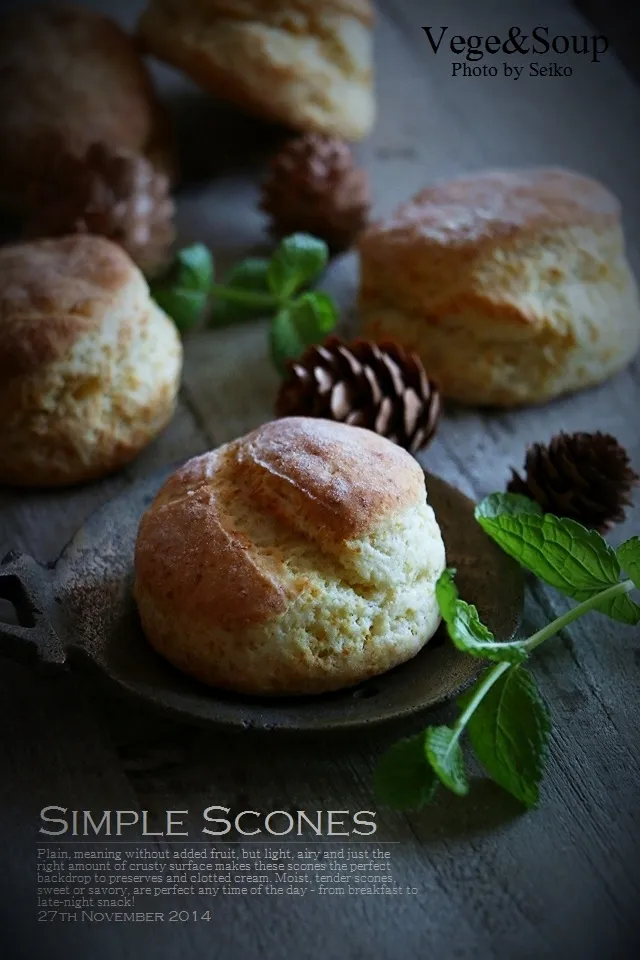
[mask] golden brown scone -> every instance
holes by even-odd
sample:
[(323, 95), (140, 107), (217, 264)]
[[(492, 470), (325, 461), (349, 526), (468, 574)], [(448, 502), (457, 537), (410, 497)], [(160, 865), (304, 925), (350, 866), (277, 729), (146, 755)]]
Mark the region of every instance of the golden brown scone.
[(141, 521), (135, 552), (135, 596), (146, 636), (155, 649), (180, 669), (210, 685), (250, 694), (290, 695), (319, 693), (346, 687), (387, 670), (415, 655), (433, 634), (440, 620), (434, 587), (446, 561), (439, 526), (427, 501), (423, 471), (409, 453), (371, 431), (319, 419), (284, 417), (214, 451), (191, 460), (170, 477)]
[(619, 203), (602, 184), (562, 168), (525, 170), (487, 172), (434, 184), (400, 207), (390, 220), (373, 225), (360, 239), (361, 273), (360, 306), (364, 335), (376, 339), (394, 339), (419, 353), (430, 376), (439, 382), (446, 396), (465, 403), (506, 407), (541, 402), (601, 381), (630, 363), (640, 344), (640, 307), (636, 285), (626, 258)]
[(255, 114), (299, 130), (329, 134), (351, 140), (363, 139), (371, 130), (375, 117), (372, 38), (373, 9), (369, 0), (183, 0), (153, 0), (139, 22), (139, 35), (148, 51), (184, 71), (207, 90)]
[(56, 146), (82, 155), (90, 144), (98, 141), (144, 153), (162, 170), (169, 166), (166, 124), (143, 62), (131, 38), (115, 23), (86, 7), (55, 3), (39, 5), (5, 15), (0, 20), (0, 200), (5, 206), (20, 210), (25, 206), (30, 183), (43, 175), (43, 159)]
[(85, 234), (0, 248), (0, 482), (39, 486), (72, 484), (107, 474), (131, 460), (167, 423), (173, 412), (181, 372), (182, 345), (174, 325), (152, 300), (142, 274), (120, 247), (103, 238)]

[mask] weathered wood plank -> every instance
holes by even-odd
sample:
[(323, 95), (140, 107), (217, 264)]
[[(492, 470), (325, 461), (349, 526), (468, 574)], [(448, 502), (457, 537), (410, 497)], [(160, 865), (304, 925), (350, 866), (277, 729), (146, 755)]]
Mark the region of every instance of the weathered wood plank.
[[(638, 887), (638, 658), (631, 633), (594, 616), (539, 653), (536, 674), (557, 722), (541, 811), (525, 816), (497, 788), (480, 783), (466, 802), (443, 795), (431, 811), (407, 817), (379, 810), (379, 838), (391, 842), (399, 876), (422, 891), (415, 900), (255, 900), (251, 909), (230, 897), (217, 915), (215, 951), (220, 960), (296, 957), (321, 947), (326, 958), (468, 957), (519, 960), (568, 955), (585, 959), (632, 955)], [(371, 139), (357, 150), (371, 174), (379, 215), (432, 179), (485, 166), (548, 163), (573, 165), (606, 180), (623, 199), (636, 265), (640, 248), (640, 204), (635, 161), (640, 130), (640, 95), (612, 57), (596, 65), (580, 64), (573, 80), (466, 80), (450, 77), (449, 57), (430, 55), (421, 25), (449, 23), (451, 33), (501, 33), (516, 20), (525, 30), (543, 21), (555, 32), (586, 32), (583, 21), (565, 3), (526, 1), (515, 11), (510, 3), (433, 2), (428, 10), (417, 0), (384, 0), (377, 30), (379, 123)], [(10, 794), (40, 798), (51, 789), (96, 805), (136, 800), (153, 808), (187, 806), (196, 814), (209, 803), (275, 808), (370, 808), (371, 775), (376, 755), (408, 725), (357, 738), (296, 742), (242, 740), (189, 730), (106, 699), (103, 707), (113, 750), (81, 691), (66, 690), (64, 711), (55, 710), (59, 689), (43, 688), (14, 668), (6, 680), (7, 724), (34, 699), (28, 725), (12, 747), (9, 770), (20, 768), (20, 786)], [(234, 437), (270, 417), (278, 380), (268, 361), (265, 323), (205, 333), (187, 338), (184, 403), (170, 431), (122, 476), (73, 494), (0, 495), (0, 534), (45, 560), (54, 556), (88, 511), (144, 470)], [(477, 497), (503, 486), (510, 465), (520, 466), (528, 440), (545, 440), (558, 429), (603, 429), (617, 434), (640, 467), (636, 409), (640, 392), (638, 368), (595, 390), (545, 407), (502, 416), (451, 408), (424, 462)], [(210, 161), (217, 174), (209, 183), (183, 187), (180, 210), (181, 239), (203, 239), (212, 245), (221, 266), (265, 244), (264, 225), (255, 205), (265, 154), (262, 141), (234, 171)], [(92, 958), (143, 955), (196, 957), (211, 952), (211, 930), (143, 931), (111, 925), (90, 940)], [(358, 264), (350, 257), (336, 261), (324, 283), (345, 308), (345, 323), (350, 324)], [(532, 630), (565, 603), (538, 586), (528, 599), (525, 622)], [(163, 85), (176, 102), (192, 90), (169, 70), (157, 70)], [(206, 98), (194, 97), (189, 109), (211, 121), (218, 112)], [(13, 804), (15, 835), (25, 838), (31, 827)], [(639, 529), (640, 512), (637, 507), (616, 539)], [(252, 126), (224, 112), (225, 123), (247, 135)], [(131, 24), (137, 4), (113, 4)], [(40, 753), (33, 753), (32, 738), (41, 738)], [(205, 157), (187, 167), (206, 169)]]
[[(46, 952), (51, 957), (93, 956), (96, 960), (110, 960), (115, 955), (137, 958), (142, 950), (140, 930), (114, 923), (107, 937), (97, 937), (89, 924), (52, 928), (44, 938), (43, 929), (35, 924), (35, 856), (39, 810), (54, 803), (76, 809), (138, 809), (138, 800), (115, 751), (102, 714), (103, 697), (80, 678), (65, 675), (54, 679), (35, 676), (29, 668), (4, 662), (0, 679), (0, 725), (12, 734), (3, 738), (0, 754), (3, 773), (0, 784), (0, 841), (4, 854), (0, 898), (10, 912), (5, 925), (5, 944), (10, 957), (30, 956), (36, 960)], [(0, 490), (0, 541), (31, 553), (43, 562), (53, 560), (89, 513), (143, 474), (157, 466), (198, 452), (209, 445), (185, 404), (181, 403), (173, 423), (134, 463), (116, 477), (77, 490), (27, 493), (14, 490)], [(136, 733), (126, 708), (114, 703), (112, 713), (123, 716), (132, 737)]]

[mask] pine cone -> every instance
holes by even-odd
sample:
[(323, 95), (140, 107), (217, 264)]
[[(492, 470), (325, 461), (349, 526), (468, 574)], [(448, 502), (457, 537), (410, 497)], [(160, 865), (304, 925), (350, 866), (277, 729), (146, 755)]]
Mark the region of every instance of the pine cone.
[(561, 433), (553, 437), (549, 445), (534, 444), (527, 450), (524, 479), (514, 470), (507, 488), (509, 492), (525, 495), (537, 503), (546, 512), (573, 519), (585, 526), (603, 533), (625, 518), (624, 507), (631, 505), (630, 491), (640, 478), (631, 467), (627, 453), (614, 437), (598, 432), (592, 434), (580, 432), (569, 435)]
[(269, 172), (263, 184), (260, 207), (271, 219), (271, 233), (279, 238), (298, 232), (306, 232), (324, 240), (333, 255), (352, 246), (356, 237), (366, 225), (371, 204), (367, 171), (357, 167), (350, 147), (342, 140), (314, 134), (308, 134), (289, 141), (272, 161)]
[(155, 272), (167, 263), (174, 238), (174, 205), (169, 192), (169, 180), (164, 174), (157, 171), (144, 156), (122, 148), (94, 142), (82, 157), (59, 149), (49, 161), (46, 174), (38, 178), (30, 192), (31, 217), (25, 230), (30, 238), (57, 236), (81, 232), (105, 236), (122, 246), (136, 263), (147, 273)]
[(362, 339), (345, 344), (338, 337), (330, 337), (323, 345), (309, 347), (298, 360), (289, 364), (289, 372), (282, 384), (276, 402), (276, 415), (280, 417), (296, 415), (324, 418), (370, 429), (400, 445), (413, 453), (427, 445), (436, 432), (441, 410), (440, 391), (428, 378), (418, 357), (391, 343), (376, 344)]

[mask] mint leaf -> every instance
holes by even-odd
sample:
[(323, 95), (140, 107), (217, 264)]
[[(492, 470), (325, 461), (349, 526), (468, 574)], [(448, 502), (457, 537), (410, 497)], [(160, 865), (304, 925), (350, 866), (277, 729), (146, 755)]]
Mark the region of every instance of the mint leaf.
[(379, 761), (374, 776), (374, 787), (378, 800), (398, 810), (419, 810), (431, 801), (437, 788), (438, 781), (427, 760), (425, 748), (425, 735), (422, 733), (411, 738), (400, 740), (384, 753)]
[(196, 243), (179, 251), (176, 256), (176, 274), (175, 281), (178, 286), (194, 290), (208, 291), (214, 279), (214, 262), (210, 251), (204, 244)]
[(337, 313), (334, 303), (328, 295), (315, 292), (304, 294), (290, 305), (291, 316), (304, 347), (323, 341), (334, 328), (337, 317)]
[(252, 296), (244, 300), (240, 298), (228, 299), (224, 298), (223, 291), (219, 291), (221, 299), (215, 299), (211, 322), (218, 327), (224, 325), (265, 316), (272, 312), (276, 304), (274, 297), (271, 309), (266, 304), (267, 298), (271, 296), (268, 280), (269, 260), (264, 258), (248, 257), (230, 270), (225, 277), (224, 286), (226, 291), (241, 293), (257, 294), (265, 298), (265, 304), (256, 303), (256, 298)]
[(616, 552), (619, 563), (637, 588), (640, 589), (640, 537), (634, 536), (619, 546)]
[(452, 729), (446, 726), (429, 727), (426, 732), (426, 751), (429, 762), (442, 783), (450, 790), (460, 796), (466, 795), (469, 790), (469, 785), (464, 767), (463, 755), (457, 735)]
[(516, 641), (509, 643), (498, 643), (492, 633), (481, 621), (476, 607), (460, 599), (453, 578), (455, 571), (448, 567), (441, 575), (436, 585), (436, 599), (450, 638), (457, 649), (474, 656), (498, 662), (504, 661), (515, 663), (524, 661), (528, 655), (527, 649), (523, 643)]
[[(523, 667), (511, 667), (499, 678), (480, 701), (467, 723), (467, 732), (476, 756), (492, 779), (528, 807), (537, 805), (539, 798), (539, 785), (543, 772), (551, 726), (549, 712), (538, 691), (533, 677)], [(475, 694), (473, 689), (460, 699), (460, 706), (463, 710)]]
[(171, 317), (179, 330), (184, 332), (196, 324), (205, 308), (214, 278), (214, 264), (210, 251), (202, 244), (195, 244), (178, 252), (172, 266), (165, 275), (150, 285), (150, 293), (160, 308)]
[(313, 280), (324, 268), (328, 261), (328, 247), (324, 242), (308, 234), (298, 233), (285, 238), (281, 243), (272, 258), (268, 272), (268, 281), (271, 292), (281, 300), (287, 300), (299, 289)]
[(283, 307), (276, 314), (272, 321), (269, 334), (272, 360), (278, 371), (283, 375), (289, 361), (298, 357), (304, 348), (291, 317), (291, 310), (287, 307)]
[(543, 511), (537, 503), (529, 498), (520, 494), (502, 493), (494, 493), (486, 497), (479, 505), (477, 509), (482, 511), (482, 517), (493, 518), (509, 515), (516, 515), (527, 513), (542, 515)]
[(475, 516), (485, 532), (495, 540), (503, 550), (541, 579), (577, 600), (587, 599), (619, 581), (620, 567), (614, 551), (596, 531), (588, 530), (571, 519), (556, 517), (550, 514), (501, 512), (496, 511), (494, 498), (488, 498), (476, 507)]
[(445, 568), (438, 580), (436, 584), (436, 598), (440, 612), (445, 623), (454, 617), (456, 603), (459, 598), (459, 593), (454, 579), (457, 571), (453, 568)]
[(266, 258), (248, 257), (229, 270), (225, 277), (225, 285), (246, 290), (269, 292), (268, 275), (270, 260)]
[[(315, 343), (325, 338), (335, 327), (338, 315), (335, 303), (328, 294), (318, 291), (303, 294), (292, 306), (299, 325), (303, 325), (308, 332), (306, 337), (309, 343)], [(309, 336), (313, 337), (313, 340), (309, 340)]]
[(498, 643), (489, 629), (481, 622), (476, 607), (458, 599), (455, 607), (455, 611), (452, 617), (446, 623), (449, 635), (456, 648), (473, 656), (498, 662), (521, 663), (529, 656), (525, 645), (519, 641)]
[(612, 598), (605, 599), (594, 608), (598, 611), (617, 621), (630, 625), (637, 625), (640, 621), (640, 606), (636, 603), (626, 594), (621, 594)]
[(288, 362), (298, 358), (306, 347), (322, 341), (334, 326), (336, 313), (330, 298), (324, 294), (308, 293), (289, 305), (280, 309), (273, 320), (270, 332), (271, 350), (273, 360), (278, 370), (283, 374)]

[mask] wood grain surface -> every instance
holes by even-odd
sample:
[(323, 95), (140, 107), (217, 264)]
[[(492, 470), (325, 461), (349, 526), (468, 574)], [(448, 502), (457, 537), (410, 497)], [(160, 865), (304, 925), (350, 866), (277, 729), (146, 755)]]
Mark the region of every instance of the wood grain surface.
[[(535, 960), (568, 956), (586, 960), (638, 956), (640, 889), (640, 761), (639, 638), (636, 632), (593, 616), (571, 628), (537, 654), (535, 671), (555, 722), (541, 809), (526, 815), (496, 787), (479, 780), (466, 801), (443, 795), (427, 812), (404, 816), (379, 807), (377, 838), (391, 843), (397, 876), (420, 889), (420, 896), (403, 900), (356, 896), (337, 904), (335, 897), (226, 899), (217, 903), (216, 926), (79, 925), (36, 929), (33, 868), (38, 811), (46, 802), (81, 808), (128, 807), (199, 810), (210, 802), (259, 808), (368, 809), (372, 803), (371, 773), (381, 750), (412, 725), (360, 737), (281, 741), (221, 736), (176, 725), (110, 699), (76, 677), (39, 678), (23, 667), (3, 662), (0, 677), (0, 711), (3, 733), (0, 787), (1, 897), (11, 960), (66, 957), (70, 960), (174, 960), (296, 960), (312, 956), (329, 960), (463, 960)], [(595, 65), (575, 57), (573, 78), (453, 78), (448, 55), (431, 56), (421, 26), (450, 24), (451, 34), (500, 34), (516, 22), (525, 30), (546, 23), (554, 33), (587, 33), (593, 30), (566, 1), (380, 0), (376, 34), (379, 123), (358, 154), (371, 176), (379, 215), (434, 178), (490, 166), (564, 164), (604, 179), (622, 199), (633, 265), (640, 274), (640, 91), (612, 54)], [(234, 329), (196, 333), (186, 340), (186, 366), (179, 410), (172, 425), (131, 467), (112, 479), (72, 491), (53, 493), (0, 490), (0, 540), (50, 562), (91, 511), (151, 469), (218, 444), (270, 418), (278, 380), (267, 358), (265, 324), (257, 323)], [(264, 222), (255, 208), (261, 173), (282, 133), (218, 106), (169, 69), (153, 67), (174, 112), (188, 179), (180, 190), (179, 229), (184, 243), (196, 238), (212, 245), (221, 266), (248, 252), (266, 248)], [(504, 415), (449, 409), (437, 440), (423, 457), (428, 467), (476, 498), (504, 487), (511, 465), (521, 465), (528, 441), (544, 441), (560, 429), (606, 430), (618, 436), (640, 468), (640, 366), (636, 366), (599, 388), (541, 407)], [(358, 263), (350, 255), (333, 263), (325, 285), (344, 307), (344, 326), (352, 326)], [(566, 605), (554, 592), (530, 584), (524, 626), (534, 629)], [(93, 3), (132, 24), (141, 5), (124, 1)], [(639, 506), (612, 536), (614, 543), (640, 530)]]

